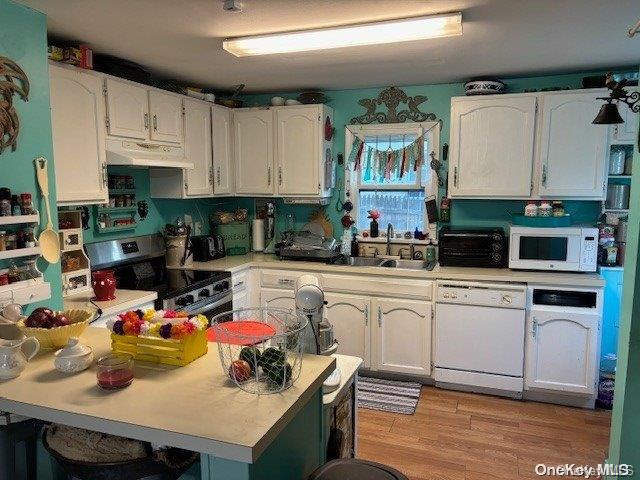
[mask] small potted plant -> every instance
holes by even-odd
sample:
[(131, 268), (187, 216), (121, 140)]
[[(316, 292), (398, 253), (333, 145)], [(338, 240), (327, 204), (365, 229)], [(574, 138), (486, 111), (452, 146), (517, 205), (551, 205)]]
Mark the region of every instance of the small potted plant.
[(379, 210), (373, 209), (368, 211), (368, 216), (371, 220), (370, 225), (370, 234), (372, 238), (377, 238), (379, 235), (379, 229), (378, 220), (381, 216)]

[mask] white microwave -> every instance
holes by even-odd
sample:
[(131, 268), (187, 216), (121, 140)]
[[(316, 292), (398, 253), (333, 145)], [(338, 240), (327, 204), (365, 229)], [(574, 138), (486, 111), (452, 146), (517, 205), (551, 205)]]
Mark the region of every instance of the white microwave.
[(551, 228), (537, 227), (511, 226), (509, 244), (509, 268), (514, 269), (557, 271), (596, 272), (597, 266), (598, 229), (591, 227), (581, 227)]

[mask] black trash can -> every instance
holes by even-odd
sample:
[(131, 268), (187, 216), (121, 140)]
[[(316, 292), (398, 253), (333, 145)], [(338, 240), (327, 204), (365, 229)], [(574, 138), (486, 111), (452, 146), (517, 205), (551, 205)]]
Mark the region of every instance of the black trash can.
[(354, 459), (337, 459), (325, 464), (312, 473), (308, 480), (408, 480), (408, 478), (400, 472), (388, 466), (377, 463), (364, 460)]

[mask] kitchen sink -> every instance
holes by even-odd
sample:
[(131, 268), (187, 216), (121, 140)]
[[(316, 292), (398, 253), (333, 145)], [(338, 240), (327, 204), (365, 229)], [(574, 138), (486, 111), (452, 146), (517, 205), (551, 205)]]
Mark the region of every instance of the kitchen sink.
[(404, 269), (413, 270), (432, 270), (435, 266), (435, 262), (431, 262), (420, 260), (391, 259), (381, 261), (383, 262), (378, 266), (386, 268)]

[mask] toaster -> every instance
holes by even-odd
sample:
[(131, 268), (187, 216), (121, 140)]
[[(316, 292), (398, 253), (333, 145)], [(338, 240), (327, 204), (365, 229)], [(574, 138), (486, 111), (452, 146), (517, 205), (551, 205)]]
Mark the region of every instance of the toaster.
[(204, 235), (200, 236), (194, 236), (191, 240), (192, 244), (193, 258), (194, 261), (205, 262), (224, 257), (226, 255), (225, 250), (223, 237), (219, 235)]

